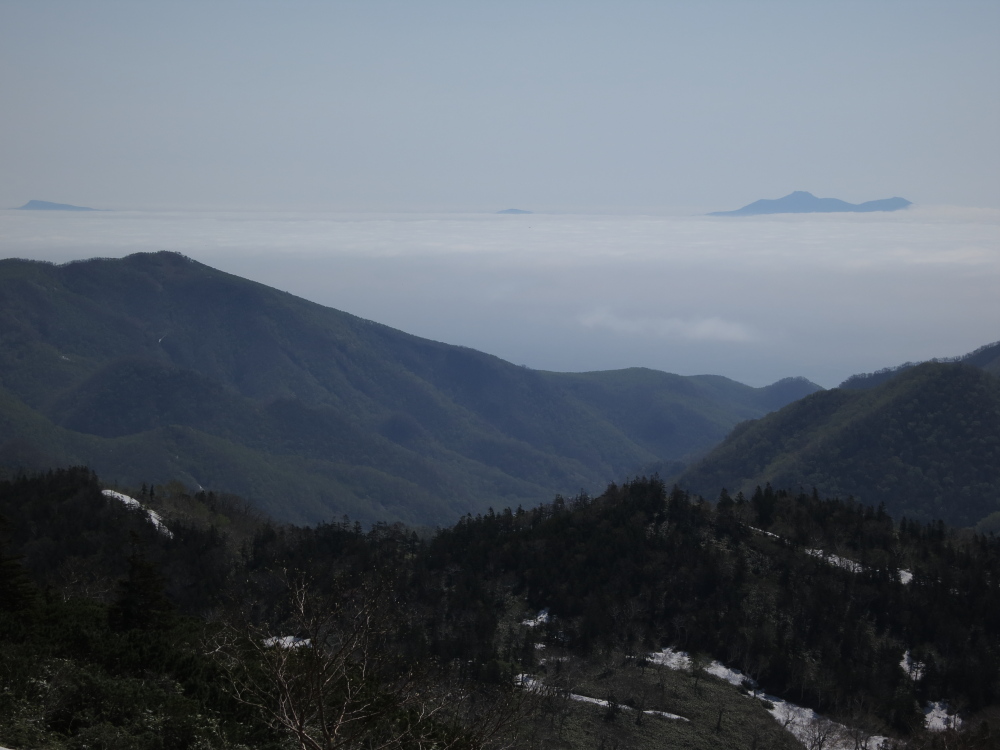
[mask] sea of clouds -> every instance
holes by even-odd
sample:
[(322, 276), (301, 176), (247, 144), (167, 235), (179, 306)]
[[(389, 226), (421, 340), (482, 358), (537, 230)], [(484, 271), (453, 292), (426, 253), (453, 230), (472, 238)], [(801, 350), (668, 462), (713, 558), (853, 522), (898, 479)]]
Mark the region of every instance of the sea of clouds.
[(136, 251), (175, 250), (207, 264), (421, 336), (476, 348), (533, 368), (574, 371), (644, 366), (683, 374), (714, 373), (758, 386), (789, 375), (803, 375), (829, 388), (850, 375), (908, 361), (961, 354), (1000, 338), (1000, 210), (915, 206), (896, 213), (783, 215), (738, 218), (676, 215), (472, 214), (374, 214), (270, 212), (120, 211), (85, 213), (0, 211), (0, 255), (62, 262), (89, 257), (119, 257)]

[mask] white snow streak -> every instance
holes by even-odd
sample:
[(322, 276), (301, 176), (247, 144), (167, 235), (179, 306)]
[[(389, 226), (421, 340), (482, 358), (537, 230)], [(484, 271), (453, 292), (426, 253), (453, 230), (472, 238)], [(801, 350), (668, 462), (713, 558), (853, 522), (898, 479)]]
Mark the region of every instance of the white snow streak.
[(108, 497), (119, 500), (127, 506), (134, 509), (144, 511), (152, 524), (163, 534), (169, 538), (174, 536), (164, 523), (161, 516), (155, 511), (144, 508), (140, 502), (133, 498), (124, 494), (109, 489), (105, 489), (101, 493)]
[[(815, 729), (825, 724), (836, 729), (846, 738), (848, 728), (823, 718), (810, 709), (798, 706), (782, 699), (753, 690), (749, 696), (769, 703), (773, 706), (767, 709), (778, 723), (805, 745), (809, 746), (814, 739)], [(660, 652), (650, 654), (650, 660), (657, 664), (676, 670), (689, 670), (693, 661), (687, 653), (666, 647)], [(713, 660), (704, 667), (706, 672), (736, 686), (753, 685), (753, 681), (740, 672)], [(823, 746), (829, 750), (854, 750), (855, 744), (853, 739), (838, 739)], [(875, 748), (886, 738), (882, 737), (872, 737), (869, 746)]]
[[(541, 690), (545, 688), (544, 683), (526, 674), (521, 674), (516, 677), (516, 682), (530, 690)], [(609, 701), (573, 693), (568, 693), (568, 697), (572, 700), (605, 707), (609, 706)], [(646, 715), (653, 715), (668, 719), (689, 722), (689, 720), (685, 717), (666, 712), (651, 710), (644, 710), (642, 713)], [(617, 704), (619, 709), (629, 711), (636, 710), (629, 706), (622, 704)]]
[(806, 554), (819, 558), (831, 565), (842, 568), (854, 573), (861, 573), (865, 569), (863, 565), (855, 561), (825, 552), (819, 549), (805, 549)]
[(522, 625), (529, 627), (535, 627), (546, 624), (550, 621), (549, 609), (546, 608), (541, 610), (536, 617), (523, 620)]
[[(665, 648), (660, 652), (649, 654), (649, 659), (655, 664), (679, 671), (685, 671), (690, 669), (693, 663), (688, 653), (669, 648)], [(729, 668), (717, 661), (714, 660), (704, 666), (704, 671), (735, 686), (741, 686), (746, 682), (751, 682), (743, 673)]]
[(962, 724), (961, 719), (955, 714), (951, 713), (947, 703), (943, 701), (929, 702), (924, 710), (925, 718), (925, 726), (932, 731), (943, 731), (947, 729), (959, 729)]
[[(810, 709), (798, 706), (776, 697), (753, 690), (752, 696), (772, 703), (774, 707), (768, 710), (777, 721), (808, 747), (812, 737), (813, 728), (817, 723), (828, 721)], [(925, 709), (925, 726), (932, 731), (941, 731), (951, 728), (961, 728), (961, 718), (950, 711), (946, 701), (928, 703)], [(692, 661), (688, 653), (670, 648), (664, 648), (661, 652), (653, 653), (648, 656), (652, 662), (673, 670), (686, 671), (691, 668)], [(706, 672), (736, 686), (743, 686), (747, 683), (754, 684), (744, 674), (713, 660), (704, 667)], [(915, 681), (922, 678), (925, 667), (923, 663), (912, 659), (910, 652), (906, 651), (900, 663), (901, 668)], [(854, 750), (854, 740), (845, 740), (825, 746), (831, 750)], [(885, 738), (877, 736), (870, 739), (870, 747), (877, 748)], [(848, 728), (833, 722), (829, 722), (844, 731)]]
[[(854, 573), (861, 573), (865, 571), (865, 566), (858, 562), (829, 553), (819, 549), (814, 549), (808, 548), (803, 550), (808, 555), (819, 558), (836, 567), (842, 568)], [(913, 577), (912, 573), (908, 570), (898, 570), (898, 576), (900, 581), (903, 585), (910, 583)], [(753, 527), (748, 527), (754, 532), (766, 535), (779, 540), (784, 540), (779, 535)]]

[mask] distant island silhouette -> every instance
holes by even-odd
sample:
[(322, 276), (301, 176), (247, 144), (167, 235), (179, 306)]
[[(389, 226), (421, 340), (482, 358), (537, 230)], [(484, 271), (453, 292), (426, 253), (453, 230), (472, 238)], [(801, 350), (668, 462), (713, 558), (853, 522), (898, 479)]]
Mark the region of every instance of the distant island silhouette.
[(783, 213), (813, 213), (894, 211), (906, 208), (913, 204), (904, 198), (896, 197), (853, 204), (834, 198), (818, 198), (807, 191), (796, 191), (778, 199), (764, 199), (756, 201), (737, 210), (713, 212), (708, 216), (742, 216)]
[(31, 200), (16, 210), (48, 210), (71, 211), (97, 211), (98, 209), (67, 204), (63, 204), (37, 200)]
[(501, 210), (496, 213), (500, 214), (532, 214), (533, 212), (531, 211), (513, 208), (508, 208), (510, 209)]

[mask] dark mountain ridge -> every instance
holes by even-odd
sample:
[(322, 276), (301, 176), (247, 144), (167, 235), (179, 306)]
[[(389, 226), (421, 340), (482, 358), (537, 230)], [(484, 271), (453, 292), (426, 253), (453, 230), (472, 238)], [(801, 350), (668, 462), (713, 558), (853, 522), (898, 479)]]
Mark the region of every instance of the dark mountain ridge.
[(716, 376), (683, 377), (645, 369), (565, 374), (529, 370), (477, 351), (426, 340), (210, 268), (175, 253), (162, 252), (57, 265), (11, 259), (0, 261), (0, 463), (35, 466), (89, 464), (108, 478), (132, 484), (178, 478), (194, 487), (228, 487), (282, 520), (315, 521), (346, 513), (362, 520), (404, 520), (411, 523), (443, 523), (489, 505), (533, 505), (557, 493), (599, 486), (651, 462), (705, 452), (740, 421), (759, 416), (819, 388), (799, 378), (756, 389)]
[[(979, 347), (971, 353), (955, 357), (945, 358), (936, 358), (928, 361), (943, 363), (956, 362), (969, 364), (996, 375), (1000, 375), (1000, 342), (996, 342)], [(858, 390), (870, 388), (885, 382), (907, 369), (914, 367), (921, 363), (907, 362), (897, 366), (885, 368), (871, 373), (854, 374), (837, 387), (847, 389)]]

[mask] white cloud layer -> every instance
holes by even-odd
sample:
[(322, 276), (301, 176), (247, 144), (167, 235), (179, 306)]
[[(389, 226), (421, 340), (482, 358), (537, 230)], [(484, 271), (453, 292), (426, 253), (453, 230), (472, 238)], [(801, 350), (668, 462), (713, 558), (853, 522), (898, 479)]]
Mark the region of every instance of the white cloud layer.
[(831, 387), (850, 375), (908, 361), (961, 354), (1000, 338), (1000, 211), (917, 207), (893, 214), (793, 215), (731, 219), (695, 216), (428, 214), (344, 214), (289, 212), (118, 212), (70, 214), (0, 210), (0, 256), (64, 261), (95, 256), (122, 256), (135, 251), (176, 250), (206, 264), (423, 337), (473, 347), (537, 369), (575, 371), (644, 366), (682, 374), (715, 373), (757, 385), (800, 374)]
[(716, 317), (690, 319), (668, 318), (625, 317), (617, 315), (606, 308), (602, 308), (580, 315), (580, 321), (584, 326), (594, 328), (604, 328), (613, 332), (635, 337), (654, 337), (666, 339), (674, 339), (678, 338), (696, 341), (712, 341), (749, 343), (759, 338), (748, 327), (740, 323), (726, 320)]

